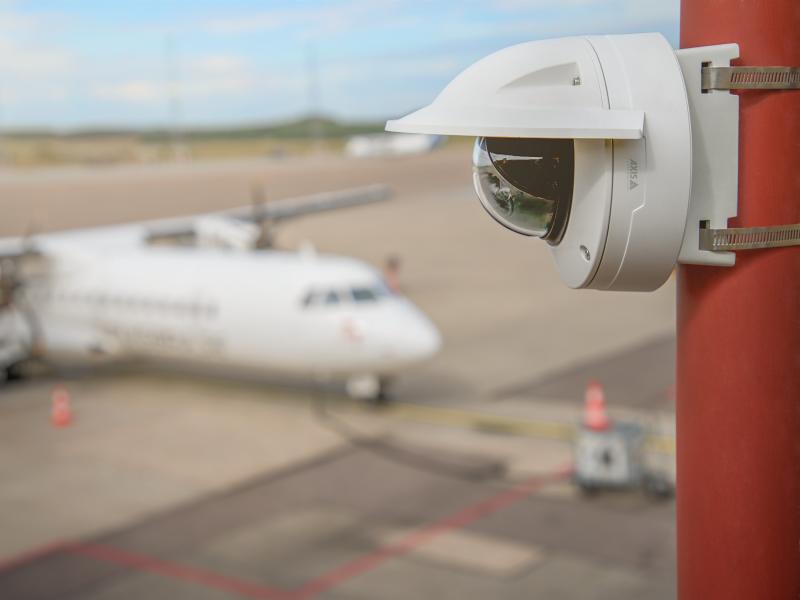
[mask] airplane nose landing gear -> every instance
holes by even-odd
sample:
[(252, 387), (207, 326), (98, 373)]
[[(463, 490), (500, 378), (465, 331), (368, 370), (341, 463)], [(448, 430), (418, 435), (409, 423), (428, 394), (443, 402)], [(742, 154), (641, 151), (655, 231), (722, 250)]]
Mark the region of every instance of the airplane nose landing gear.
[(382, 405), (387, 403), (389, 398), (387, 392), (388, 384), (388, 380), (373, 374), (364, 374), (350, 377), (346, 382), (346, 392), (351, 398), (368, 401), (370, 403), (376, 405)]

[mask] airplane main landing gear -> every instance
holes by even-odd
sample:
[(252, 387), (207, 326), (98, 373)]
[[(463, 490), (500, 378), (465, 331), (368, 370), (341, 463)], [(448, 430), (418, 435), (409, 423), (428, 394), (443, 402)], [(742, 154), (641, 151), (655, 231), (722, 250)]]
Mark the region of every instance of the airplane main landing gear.
[(375, 375), (361, 375), (350, 377), (346, 382), (346, 392), (352, 398), (366, 401), (375, 406), (382, 406), (389, 402), (388, 388), (389, 384), (388, 380)]
[(22, 367), (22, 363), (14, 363), (0, 368), (0, 385), (2, 385), (9, 382), (18, 381), (25, 377), (24, 371)]
[(370, 403), (376, 406), (383, 406), (387, 405), (391, 402), (391, 398), (389, 390), (390, 385), (390, 381), (384, 378), (381, 378), (377, 395), (370, 399)]

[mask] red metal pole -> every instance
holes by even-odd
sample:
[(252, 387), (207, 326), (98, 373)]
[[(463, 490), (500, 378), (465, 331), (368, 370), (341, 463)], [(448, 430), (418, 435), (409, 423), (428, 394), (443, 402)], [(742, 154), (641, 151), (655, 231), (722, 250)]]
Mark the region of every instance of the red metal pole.
[[(678, 592), (680, 600), (739, 599), (800, 599), (800, 247), (739, 252), (735, 268), (681, 266), (678, 281), (677, 451)], [(800, 91), (752, 92), (740, 92), (741, 111), (740, 132), (739, 215), (730, 225), (743, 227), (800, 223)], [(681, 47), (737, 42), (740, 46), (741, 66), (800, 65), (800, 0), (681, 0)]]

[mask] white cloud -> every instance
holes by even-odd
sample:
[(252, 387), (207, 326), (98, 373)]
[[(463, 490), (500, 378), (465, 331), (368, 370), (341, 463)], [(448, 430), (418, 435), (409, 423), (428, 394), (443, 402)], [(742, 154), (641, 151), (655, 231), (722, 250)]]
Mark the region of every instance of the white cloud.
[(243, 15), (232, 17), (211, 19), (204, 21), (200, 24), (201, 28), (213, 33), (224, 34), (236, 34), (272, 30), (289, 25), (303, 14), (300, 10), (282, 10), (284, 11), (266, 12)]
[(223, 98), (249, 93), (264, 93), (270, 90), (298, 90), (304, 83), (301, 78), (283, 75), (279, 73), (266, 74), (253, 67), (245, 58), (233, 55), (208, 55), (193, 59), (184, 68), (180, 68), (177, 77), (173, 80), (153, 78), (127, 79), (101, 83), (92, 87), (91, 95), (102, 100), (132, 104), (163, 104), (171, 97), (177, 97), (184, 101), (190, 101), (196, 99)]
[(132, 80), (114, 83), (97, 85), (93, 88), (93, 92), (96, 97), (106, 100), (119, 101), (133, 103), (140, 103), (163, 102), (168, 93), (168, 89), (165, 83), (148, 80)]
[(58, 30), (66, 22), (65, 18), (57, 13), (38, 13), (20, 14), (13, 2), (0, 3), (0, 77), (4, 118), (13, 115), (15, 107), (23, 105), (33, 100), (45, 98), (50, 102), (59, 101), (66, 97), (70, 80), (78, 68), (78, 62), (72, 52), (51, 42), (52, 33)]
[(339, 64), (326, 67), (321, 76), (321, 82), (323, 87), (344, 85), (356, 82), (385, 81), (388, 73), (394, 81), (401, 81), (413, 78), (436, 76), (453, 76), (465, 65), (452, 56), (427, 58), (423, 57), (415, 58), (392, 59), (382, 63), (361, 63)]
[(652, 22), (671, 21), (678, 22), (680, 14), (680, 4), (678, 0), (628, 0), (618, 16), (620, 19), (633, 22)]
[(220, 72), (241, 71), (247, 68), (247, 61), (242, 57), (230, 55), (210, 55), (197, 58), (192, 61), (192, 67), (196, 70), (211, 72)]
[(0, 37), (0, 73), (6, 76), (10, 73), (22, 74), (32, 77), (40, 77), (50, 74), (59, 74), (74, 67), (76, 63), (74, 57), (69, 53), (61, 49), (49, 48), (39, 48), (21, 44), (7, 37)]
[(21, 14), (14, 9), (14, 2), (0, 3), (0, 71), (33, 72), (37, 74), (65, 69), (74, 64), (74, 59), (67, 49), (55, 46), (48, 42), (53, 31), (58, 29), (66, 20), (63, 16), (56, 13), (41, 13)]
[(249, 12), (228, 17), (212, 18), (206, 19), (197, 24), (198, 27), (212, 33), (230, 35), (270, 31), (282, 28), (299, 27), (316, 35), (344, 31), (354, 28), (357, 24), (374, 15), (386, 15), (385, 11), (392, 7), (400, 4), (400, 0), (346, 0), (327, 7), (298, 7), (276, 10)]
[[(678, 32), (679, 0), (485, 0), (490, 27), (469, 8), (473, 0), (460, 3), (410, 3), (397, 0), (326, 0), (325, 4), (300, 2), (264, 3), (248, 10), (219, 5), (217, 14), (148, 23), (147, 18), (115, 23), (74, 8), (63, 14), (39, 11), (23, 1), (0, 0), (0, 111), (3, 123), (76, 124), (95, 122), (142, 122), (163, 120), (170, 97), (180, 98), (187, 118), (200, 122), (229, 118), (274, 118), (291, 111), (302, 112), (308, 106), (308, 75), (303, 63), (304, 41), (319, 41), (319, 76), (323, 109), (354, 115), (401, 110), (404, 102), (412, 106), (436, 92), (440, 81), (445, 81), (477, 57), (476, 51), (517, 41), (573, 34), (654, 30)], [(165, 37), (173, 35), (178, 43), (172, 84), (163, 51)], [(264, 33), (255, 45), (238, 43), (250, 33)]]
[[(557, 8), (587, 9), (593, 18), (599, 18), (605, 20), (613, 20), (618, 23), (636, 23), (649, 21), (653, 22), (671, 20), (677, 20), (679, 13), (679, 0), (559, 0), (556, 4), (551, 0), (494, 0), (494, 6), (499, 10), (507, 12), (522, 12), (529, 13), (536, 10), (551, 10)], [(563, 19), (563, 11), (559, 10), (558, 15), (559, 19)]]
[(442, 56), (444, 57), (418, 58), (411, 59), (393, 60), (390, 64), (390, 68), (392, 75), (401, 78), (420, 76), (445, 75), (455, 75), (464, 65), (453, 56)]
[[(678, 29), (679, 15), (679, 0), (616, 0), (606, 1), (585, 0), (593, 4), (586, 4), (586, 10), (576, 10), (570, 19), (565, 19), (563, 12), (539, 16), (521, 14), (512, 22), (493, 28), (490, 34), (495, 35), (527, 36), (529, 40), (568, 35), (640, 32), (650, 32), (672, 24), (676, 33)], [(539, 0), (518, 0), (532, 5)], [(584, 0), (568, 0), (576, 3)]]
[(225, 77), (194, 78), (174, 83), (152, 79), (132, 80), (125, 80), (95, 85), (91, 89), (91, 94), (98, 99), (131, 104), (163, 104), (172, 96), (185, 100), (232, 96), (253, 91), (259, 87), (259, 82), (248, 76), (231, 76)]
[[(500, 10), (509, 11), (528, 11), (534, 9), (549, 9), (554, 7), (554, 0), (495, 0), (494, 6)], [(602, 4), (605, 0), (557, 0), (558, 7), (573, 6), (589, 6)]]

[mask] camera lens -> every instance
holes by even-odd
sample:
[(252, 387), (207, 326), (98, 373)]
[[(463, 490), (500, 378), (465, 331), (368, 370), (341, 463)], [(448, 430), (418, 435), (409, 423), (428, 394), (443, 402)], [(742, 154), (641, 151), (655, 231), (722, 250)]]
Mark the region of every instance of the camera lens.
[(473, 155), (474, 183), (481, 203), (494, 219), (506, 227), (520, 234), (539, 237), (553, 244), (558, 243), (563, 235), (568, 219), (572, 196), (574, 175), (574, 141), (569, 139), (509, 138), (477, 138)]

